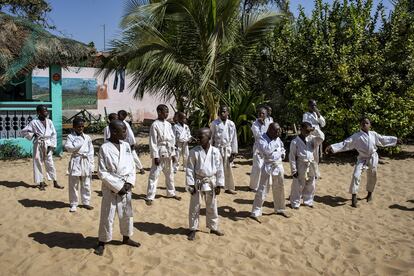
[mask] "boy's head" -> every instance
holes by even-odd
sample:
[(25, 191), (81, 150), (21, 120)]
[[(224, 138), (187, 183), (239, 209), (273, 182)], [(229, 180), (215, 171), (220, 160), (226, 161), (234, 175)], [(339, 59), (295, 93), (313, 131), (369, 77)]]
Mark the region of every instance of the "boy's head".
[(182, 124), (186, 123), (187, 118), (185, 114), (182, 112), (178, 112), (177, 118), (178, 122)]
[(128, 114), (127, 113), (125, 110), (119, 110), (118, 113), (118, 119), (122, 121), (126, 119)]
[(173, 120), (174, 123), (178, 123), (179, 122), (178, 118), (179, 114), (178, 116), (179, 112), (178, 111), (174, 113)]
[(114, 120), (117, 120), (118, 118), (118, 114), (116, 113), (110, 113), (108, 116), (108, 121), (110, 122)]
[(73, 130), (79, 135), (83, 133), (84, 131), (84, 122), (85, 122), (83, 118), (81, 117), (75, 117), (73, 121)]
[(117, 142), (120, 140), (125, 140), (126, 138), (126, 126), (123, 121), (119, 120), (114, 120), (109, 123), (110, 134), (110, 140), (116, 142)]
[(310, 123), (305, 121), (306, 122), (302, 122), (300, 126), (300, 132), (302, 136), (306, 137), (310, 135), (310, 134), (314, 129)]
[(272, 112), (272, 108), (268, 105), (266, 105), (265, 108), (267, 112), (267, 116), (271, 116)]
[(160, 104), (159, 106), (158, 104), (156, 111), (157, 109), (158, 118), (159, 120), (163, 120), (167, 119), (169, 114), (169, 110), (167, 106), (164, 104)]
[(274, 122), (270, 124), (267, 131), (267, 136), (268, 134), (269, 138), (273, 140), (280, 136), (282, 131), (281, 132), (281, 128), (279, 124), (275, 122)]
[(367, 116), (363, 116), (362, 118), (361, 116), (360, 123), (361, 130), (362, 130), (366, 132), (368, 132), (369, 131), (371, 127), (371, 123), (368, 117)]
[(38, 117), (42, 119), (47, 118), (49, 113), (48, 114), (48, 110), (46, 106), (44, 105), (38, 105), (36, 108), (36, 110)]
[(317, 106), (317, 104), (316, 100), (312, 99), (311, 98), (308, 102), (308, 108), (310, 112), (313, 112)]
[(229, 114), (229, 110), (227, 106), (223, 105), (219, 107), (218, 116), (219, 114), (220, 119), (224, 121), (228, 119)]
[(264, 107), (259, 107), (257, 111), (257, 117), (260, 121), (264, 122), (265, 118), (266, 119), (268, 112), (267, 114), (267, 109)]
[(212, 135), (211, 132), (210, 128), (208, 128), (204, 127), (204, 128), (199, 129), (197, 133), (197, 136), (199, 143), (201, 146), (205, 146), (209, 144), (210, 143), (211, 135)]

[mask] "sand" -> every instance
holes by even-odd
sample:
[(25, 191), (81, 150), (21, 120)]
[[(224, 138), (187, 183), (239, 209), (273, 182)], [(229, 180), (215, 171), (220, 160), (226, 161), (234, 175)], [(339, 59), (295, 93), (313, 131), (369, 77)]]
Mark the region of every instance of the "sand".
[[(251, 209), (254, 194), (247, 191), (251, 160), (237, 159), (234, 171), (238, 188), (238, 195), (219, 195), (220, 228), (226, 233), (223, 237), (209, 235), (205, 226), (205, 216), (201, 217), (201, 231), (194, 242), (187, 241), (189, 194), (184, 193), (184, 172), (178, 172), (176, 176), (177, 189), (184, 198), (181, 202), (165, 198), (164, 178), (161, 178), (158, 193), (159, 197), (151, 207), (146, 206), (143, 199), (147, 184), (148, 170), (144, 176), (138, 175), (133, 200), (135, 228), (134, 239), (143, 245), (136, 249), (120, 245), (121, 238), (117, 220), (114, 229), (114, 242), (107, 246), (104, 257), (93, 255), (93, 248), (97, 241), (100, 204), (100, 183), (98, 179), (93, 180), (92, 211), (80, 209), (75, 213), (69, 213), (66, 167), (70, 156), (66, 152), (62, 158), (55, 158), (60, 183), (65, 186), (65, 190), (58, 190), (48, 186), (45, 193), (33, 187), (31, 160), (1, 162), (0, 191), (1, 208), (0, 213), (0, 275), (267, 275), (314, 275), (318, 274), (335, 275), (414, 275), (414, 192), (413, 188), (414, 170), (414, 146), (403, 146), (404, 153), (393, 159), (386, 158), (379, 168), (378, 181), (373, 202), (369, 204), (361, 199), (358, 210), (350, 207), (350, 196), (347, 192), (353, 165), (348, 158), (339, 158), (321, 164), (322, 179), (318, 182), (314, 209), (304, 208), (297, 210), (288, 209), (294, 217), (287, 219), (273, 215), (271, 195), (267, 198), (261, 225), (247, 218)], [(150, 163), (149, 154), (140, 156), (146, 168)], [(285, 188), (286, 198), (290, 191), (291, 179), (286, 179)], [(360, 198), (366, 197), (364, 177)], [(288, 163), (284, 163), (285, 169), (289, 174)]]

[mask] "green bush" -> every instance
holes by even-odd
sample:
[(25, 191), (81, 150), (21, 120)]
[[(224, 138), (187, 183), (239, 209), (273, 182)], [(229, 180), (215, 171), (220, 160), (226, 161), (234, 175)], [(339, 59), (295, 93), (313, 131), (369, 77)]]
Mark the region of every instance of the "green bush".
[(92, 123), (87, 127), (85, 129), (85, 133), (99, 134), (103, 134), (103, 131), (107, 124), (105, 121), (98, 121), (100, 122)]
[(25, 158), (30, 157), (30, 154), (28, 154), (17, 144), (13, 143), (9, 141), (2, 144), (0, 144), (0, 160), (9, 160)]

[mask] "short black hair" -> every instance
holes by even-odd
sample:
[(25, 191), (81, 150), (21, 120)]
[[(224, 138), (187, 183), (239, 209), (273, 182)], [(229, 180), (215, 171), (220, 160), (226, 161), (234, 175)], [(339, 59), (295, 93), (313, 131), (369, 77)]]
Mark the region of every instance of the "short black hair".
[(80, 124), (80, 123), (84, 123), (86, 121), (81, 117), (78, 116), (74, 118), (72, 124), (73, 124), (73, 128), (74, 127)]
[(308, 101), (308, 105), (309, 105), (314, 102), (317, 103), (317, 101), (313, 99), (309, 99)]
[(262, 110), (263, 110), (267, 112), (268, 111), (266, 107), (267, 106), (260, 106), (257, 108), (257, 112), (258, 112)]
[(219, 114), (221, 110), (225, 108), (225, 110), (226, 108), (228, 112), (230, 112), (229, 107), (226, 105), (220, 105), (218, 111)]
[(161, 104), (157, 106), (156, 110), (157, 112), (165, 110), (166, 111), (168, 111), (169, 110), (167, 105), (163, 104)]
[(212, 135), (211, 130), (211, 129), (207, 127), (203, 127), (203, 128), (198, 129), (197, 133), (197, 137), (198, 137), (200, 136), (202, 132), (207, 131), (208, 131), (209, 135), (209, 137), (210, 139)]
[(127, 112), (124, 110), (119, 110), (118, 112), (118, 116), (121, 116), (126, 118), (127, 116)]
[(114, 120), (109, 123), (109, 128), (111, 132), (116, 128), (120, 126), (124, 126), (122, 127), (126, 128), (126, 126), (124, 122), (120, 120), (116, 119), (118, 120)]
[(359, 122), (361, 123), (365, 120), (367, 119), (371, 122), (370, 118), (366, 115), (364, 115), (360, 117)]
[(311, 123), (310, 123), (306, 121), (302, 122), (300, 125), (301, 129), (308, 128), (308, 127), (312, 127)]
[(110, 113), (108, 116), (108, 120), (111, 121), (118, 118), (118, 114), (116, 113)]
[(36, 112), (39, 112), (46, 109), (48, 108), (44, 105), (38, 105), (36, 108)]

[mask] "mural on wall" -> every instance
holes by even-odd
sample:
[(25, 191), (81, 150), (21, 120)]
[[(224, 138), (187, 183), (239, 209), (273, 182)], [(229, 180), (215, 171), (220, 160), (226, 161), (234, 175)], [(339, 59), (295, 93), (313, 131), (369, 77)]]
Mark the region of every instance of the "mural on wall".
[[(97, 88), (98, 90), (97, 80), (92, 78), (62, 78), (62, 102), (63, 110), (86, 109), (97, 109)], [(32, 77), (32, 85), (33, 89), (32, 94), (33, 100), (42, 101), (50, 101), (49, 88), (49, 77)]]

